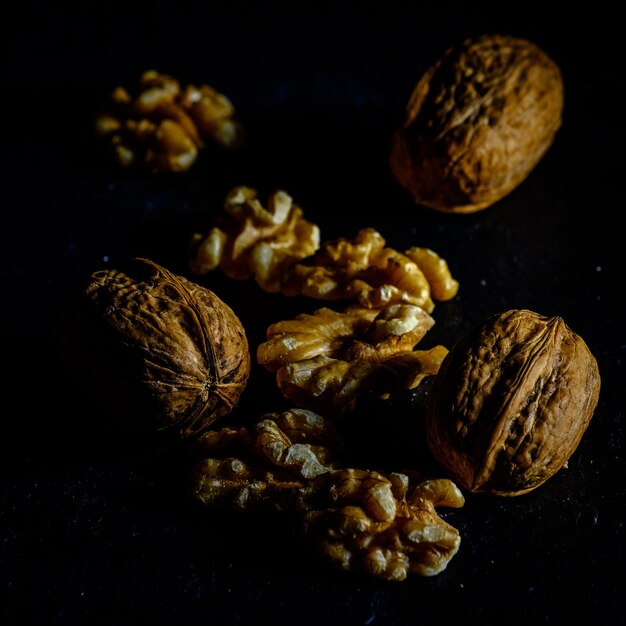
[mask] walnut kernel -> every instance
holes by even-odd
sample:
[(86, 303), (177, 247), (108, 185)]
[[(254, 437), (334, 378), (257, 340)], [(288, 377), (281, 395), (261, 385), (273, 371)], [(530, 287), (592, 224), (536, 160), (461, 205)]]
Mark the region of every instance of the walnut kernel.
[(205, 85), (198, 88), (190, 84), (182, 91), (177, 79), (149, 69), (140, 76), (136, 94), (132, 95), (121, 86), (115, 89), (104, 109), (96, 120), (96, 133), (110, 145), (115, 160), (124, 168), (144, 168), (152, 172), (178, 172), (187, 170), (195, 163), (199, 151), (205, 147), (204, 141), (208, 140), (224, 148), (234, 148), (240, 144), (243, 132), (241, 126), (233, 119), (234, 111), (230, 101), (211, 87)]
[(283, 394), (299, 406), (335, 415), (340, 415), (353, 409), (361, 394), (372, 393), (382, 397), (401, 390), (415, 388), (425, 376), (435, 375), (447, 351), (442, 345), (429, 350), (415, 352), (414, 347), (434, 324), (433, 318), (417, 305), (395, 304), (379, 309), (372, 309), (355, 305), (340, 313), (324, 307), (313, 314), (301, 314), (294, 319), (275, 323), (267, 329), (267, 340), (257, 348), (257, 361), (270, 371), (275, 372), (278, 385)]
[(347, 469), (333, 472), (325, 477), (332, 483), (331, 497), (332, 505), (328, 509), (311, 511), (305, 515), (305, 531), (313, 537), (322, 556), (339, 568), (350, 571), (363, 571), (378, 578), (401, 581), (410, 573), (431, 577), (442, 572), (459, 549), (461, 540), (457, 529), (444, 521), (434, 509), (439, 506), (458, 508), (464, 505), (464, 497), (451, 481), (444, 479), (421, 481), (410, 492), (408, 476), (396, 473), (385, 476), (376, 472)]
[(266, 209), (261, 203), (254, 189), (241, 186), (232, 189), (226, 196), (223, 213), (207, 234), (195, 233), (190, 243), (189, 267), (197, 275), (203, 275), (219, 267), (229, 277), (240, 280), (254, 278), (261, 288), (269, 292), (279, 291), (287, 269), (299, 260), (314, 253), (319, 246), (319, 228), (304, 219), (302, 210), (285, 191), (279, 190), (269, 196)]
[[(302, 295), (327, 300), (357, 300), (361, 305), (373, 308), (380, 308), (392, 303), (404, 303), (420, 306), (428, 313), (432, 312), (434, 305), (429, 281), (417, 262), (408, 256), (386, 246), (383, 236), (371, 227), (360, 230), (352, 241), (342, 238), (325, 243), (315, 254), (290, 267), (284, 281), (282, 291), (287, 296)], [(447, 291), (439, 289), (436, 294), (448, 299), (457, 294), (452, 285), (457, 282), (450, 276), (447, 264), (430, 262), (423, 254), (420, 261), (427, 267), (432, 279), (450, 285)], [(414, 257), (419, 256), (413, 251)]]
[(459, 549), (460, 539), (458, 531), (438, 516), (435, 510), (437, 506), (459, 507), (464, 504), (463, 496), (452, 482), (446, 479), (420, 481), (410, 487), (409, 476), (398, 473), (382, 474), (375, 471), (340, 467), (335, 455), (340, 446), (332, 424), (312, 412), (294, 409), (281, 414), (267, 414), (251, 429), (224, 429), (203, 434), (198, 441), (202, 453), (211, 455), (195, 463), (189, 478), (189, 493), (193, 500), (212, 509), (289, 512), (300, 518), (304, 532), (325, 559), (344, 570), (359, 571), (387, 580), (403, 580), (409, 573), (430, 576), (440, 573)]

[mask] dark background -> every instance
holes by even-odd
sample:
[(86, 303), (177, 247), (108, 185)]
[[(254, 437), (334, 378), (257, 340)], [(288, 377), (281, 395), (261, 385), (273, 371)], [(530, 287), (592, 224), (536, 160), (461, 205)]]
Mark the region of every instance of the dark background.
[[(604, 2), (562, 12), (545, 3), (480, 4), (461, 2), (259, 3), (227, 2), (81, 3), (24, 1), (3, 19), (1, 263), (3, 384), (0, 515), (0, 621), (4, 624), (267, 624), (422, 624), (462, 619), (464, 623), (555, 624), (577, 619), (596, 624), (624, 624), (624, 334), (623, 275), (624, 94), (620, 20)], [(186, 245), (193, 228), (219, 210), (225, 193), (236, 183), (255, 187), (263, 197), (277, 188), (285, 188), (321, 228), (322, 239), (354, 235), (360, 227), (375, 226), (393, 247), (428, 246), (443, 255), (461, 286), (457, 298), (434, 308), (435, 327), (424, 341), (451, 346), (469, 327), (495, 311), (518, 307), (561, 316), (583, 337), (598, 360), (602, 377), (601, 399), (590, 426), (568, 466), (533, 493), (510, 499), (468, 498), (464, 509), (441, 512), (462, 533), (461, 549), (439, 576), (387, 583), (330, 570), (309, 552), (290, 519), (206, 513), (187, 501), (183, 486), (189, 460), (184, 445), (139, 439), (103, 425), (60, 364), (53, 324), (62, 291), (79, 273), (111, 265), (128, 256), (146, 256), (186, 276)], [(445, 215), (416, 206), (391, 176), (387, 161), (391, 136), (417, 78), (446, 47), (469, 36), (494, 32), (530, 38), (546, 50), (562, 68), (566, 92), (565, 119), (553, 146), (530, 176), (509, 196), (487, 210), (468, 216)], [(98, 107), (117, 84), (132, 88), (141, 72), (150, 68), (174, 75), (183, 83), (209, 83), (230, 97), (248, 134), (243, 150), (226, 157), (208, 149), (190, 172), (159, 178), (122, 172), (104, 158), (93, 138), (93, 122)], [(354, 461), (391, 470), (426, 462), (421, 429), (428, 384), (418, 393), (362, 407), (343, 424)], [(216, 273), (203, 280), (234, 308), (244, 322), (253, 351), (269, 323), (317, 308), (320, 304), (265, 294), (252, 283), (235, 283)], [(250, 420), (284, 405), (269, 374), (256, 368), (232, 420)]]

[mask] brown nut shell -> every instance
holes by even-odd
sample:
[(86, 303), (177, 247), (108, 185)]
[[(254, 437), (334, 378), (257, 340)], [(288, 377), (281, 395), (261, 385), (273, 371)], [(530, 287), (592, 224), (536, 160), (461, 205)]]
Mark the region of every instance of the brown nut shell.
[(70, 296), (62, 312), (62, 348), (71, 370), (100, 414), (130, 429), (146, 431), (172, 430), (184, 437), (193, 435), (233, 408), (246, 385), (250, 370), (250, 353), (244, 329), (239, 319), (226, 303), (211, 291), (175, 274), (148, 259), (132, 259), (121, 268), (95, 271), (83, 286)]
[(410, 191), (417, 203), (445, 212), (470, 213), (486, 208), (510, 192), (525, 179), (551, 145), (560, 126), (563, 106), (563, 84), (560, 69), (546, 53), (530, 41), (504, 36), (494, 35), (467, 40), (460, 45), (449, 49), (419, 80), (408, 103), (404, 125), (394, 135), (390, 161), (391, 169), (400, 184)]
[(509, 310), (490, 317), (454, 346), (444, 360), (433, 385), (427, 420), (427, 439), (432, 453), (457, 484), (471, 492), (505, 496), (519, 495), (535, 489), (561, 469), (575, 450), (588, 426), (599, 400), (600, 376), (596, 360), (581, 337), (572, 331), (560, 316), (546, 317), (528, 310)]

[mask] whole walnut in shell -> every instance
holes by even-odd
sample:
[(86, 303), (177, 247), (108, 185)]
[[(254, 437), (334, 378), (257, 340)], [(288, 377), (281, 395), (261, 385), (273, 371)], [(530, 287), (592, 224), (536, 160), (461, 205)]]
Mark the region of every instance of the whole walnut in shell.
[(510, 310), (489, 317), (452, 348), (444, 360), (433, 385), (427, 420), (427, 439), (432, 453), (457, 484), (471, 492), (508, 496), (520, 495), (538, 487), (563, 467), (577, 447), (589, 424), (599, 399), (600, 377), (596, 360), (581, 337), (572, 331), (560, 316), (547, 317), (528, 310)]
[(112, 421), (134, 430), (149, 432), (168, 429), (184, 437), (193, 435), (233, 409), (246, 385), (250, 370), (250, 354), (245, 332), (240, 320), (227, 304), (211, 291), (171, 272), (150, 260), (137, 258), (130, 260), (122, 267), (97, 271), (90, 275), (85, 284), (69, 294), (61, 315), (62, 347), (70, 368), (99, 412)]
[(560, 126), (563, 106), (563, 85), (560, 69), (546, 53), (530, 41), (504, 36), (495, 35), (471, 39), (447, 50), (440, 60), (425, 72), (415, 87), (408, 104), (404, 124), (394, 135), (390, 161), (392, 171), (397, 179), (413, 196), (417, 203), (446, 212), (471, 213), (488, 207), (510, 192), (525, 179), (551, 145)]

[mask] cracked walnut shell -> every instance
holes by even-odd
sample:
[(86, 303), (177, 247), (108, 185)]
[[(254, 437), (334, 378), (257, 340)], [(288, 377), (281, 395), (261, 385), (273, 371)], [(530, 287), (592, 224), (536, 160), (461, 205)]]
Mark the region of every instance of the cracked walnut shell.
[(63, 348), (70, 370), (78, 379), (95, 408), (108, 419), (129, 429), (150, 432), (164, 430), (173, 431), (184, 437), (193, 435), (233, 409), (246, 385), (250, 369), (250, 354), (244, 329), (238, 317), (215, 293), (188, 280), (147, 259), (131, 259), (122, 267), (93, 272), (81, 287), (70, 294), (62, 316)]
[(596, 360), (581, 337), (572, 331), (560, 316), (547, 317), (528, 310), (510, 310), (489, 317), (452, 348), (443, 363), (433, 385), (427, 420), (427, 436), (430, 449), (435, 457), (460, 486), (471, 492), (509, 496), (524, 494), (541, 485), (563, 467), (578, 445), (591, 420), (599, 398), (600, 376)]
[(560, 69), (546, 53), (527, 40), (495, 35), (471, 39), (446, 51), (442, 58), (423, 74), (410, 97), (403, 126), (394, 134), (390, 162), (392, 171), (397, 179), (413, 196), (417, 203), (442, 211), (457, 213), (471, 213), (488, 207), (509, 193), (525, 179), (550, 147), (561, 124), (564, 90)]

